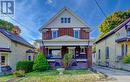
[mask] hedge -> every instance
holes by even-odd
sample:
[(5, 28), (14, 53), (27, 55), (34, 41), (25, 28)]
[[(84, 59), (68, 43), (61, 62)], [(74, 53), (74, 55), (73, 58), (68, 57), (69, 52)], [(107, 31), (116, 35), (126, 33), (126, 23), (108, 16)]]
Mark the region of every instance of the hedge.
[(16, 65), (16, 70), (24, 70), (26, 73), (34, 71), (33, 70), (33, 61), (19, 61)]

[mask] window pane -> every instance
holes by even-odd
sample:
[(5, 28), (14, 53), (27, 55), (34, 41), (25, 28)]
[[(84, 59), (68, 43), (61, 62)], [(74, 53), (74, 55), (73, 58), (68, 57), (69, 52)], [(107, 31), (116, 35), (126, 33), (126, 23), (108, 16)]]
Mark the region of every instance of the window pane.
[(106, 59), (109, 59), (109, 47), (106, 47)]
[(64, 23), (67, 23), (67, 18), (64, 18)]
[(79, 31), (74, 30), (76, 31), (74, 31), (74, 36), (75, 38), (79, 38)]
[(130, 30), (127, 31), (127, 36), (130, 37)]
[(31, 56), (28, 56), (28, 60), (31, 60)]
[(61, 50), (59, 49), (60, 50), (50, 49), (49, 52), (50, 58), (61, 58)]
[(5, 65), (5, 56), (1, 56), (1, 65)]
[(101, 53), (100, 55), (100, 50), (99, 48), (98, 55), (98, 59), (102, 58), (100, 57)]
[(52, 38), (56, 38), (57, 36), (57, 31), (52, 31)]
[(65, 22), (64, 21), (63, 17), (62, 19), (61, 17), (61, 23)]
[(68, 23), (72, 22), (71, 21), (71, 18), (68, 18)]

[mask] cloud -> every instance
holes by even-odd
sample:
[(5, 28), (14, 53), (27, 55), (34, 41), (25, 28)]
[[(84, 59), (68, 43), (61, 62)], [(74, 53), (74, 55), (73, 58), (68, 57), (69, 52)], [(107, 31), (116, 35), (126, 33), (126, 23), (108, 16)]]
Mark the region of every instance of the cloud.
[(49, 4), (53, 3), (53, 0), (46, 0), (48, 1), (48, 5)]

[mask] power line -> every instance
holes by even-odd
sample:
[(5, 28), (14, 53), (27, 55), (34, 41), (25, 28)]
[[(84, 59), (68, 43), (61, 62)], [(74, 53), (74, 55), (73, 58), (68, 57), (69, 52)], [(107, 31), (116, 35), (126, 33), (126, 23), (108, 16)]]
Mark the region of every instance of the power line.
[(98, 0), (94, 0), (96, 4), (104, 16), (107, 18), (107, 16), (101, 7), (97, 1)]

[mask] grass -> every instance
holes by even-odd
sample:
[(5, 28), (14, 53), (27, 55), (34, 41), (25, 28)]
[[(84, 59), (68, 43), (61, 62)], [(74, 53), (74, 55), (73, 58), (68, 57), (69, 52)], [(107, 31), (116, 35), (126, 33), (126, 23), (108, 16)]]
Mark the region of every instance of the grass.
[(25, 79), (24, 79), (19, 82), (75, 82), (73, 81), (78, 82), (92, 82), (96, 80), (100, 80), (98, 79), (102, 76), (100, 75), (87, 70), (65, 70), (64, 75), (59, 75), (59, 73), (55, 70), (47, 70), (49, 71), (41, 72), (32, 72), (27, 74)]
[(12, 75), (9, 75), (5, 76), (0, 76), (0, 82), (7, 82), (5, 81), (14, 77)]
[[(25, 78), (19, 81), (22, 82), (75, 82), (73, 81), (78, 82), (95, 82), (96, 80), (100, 80), (101, 77), (103, 77), (103, 75), (94, 73), (88, 70), (65, 70), (64, 75), (59, 75), (58, 71), (54, 70), (47, 70), (49, 71), (39, 72), (34, 72), (36, 71), (28, 73), (27, 73)], [(0, 77), (0, 82), (4, 82), (9, 79), (13, 78), (13, 75), (8, 75), (10, 76), (4, 76)]]

